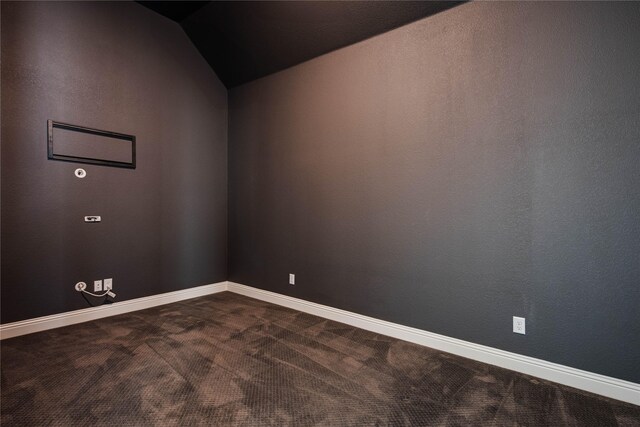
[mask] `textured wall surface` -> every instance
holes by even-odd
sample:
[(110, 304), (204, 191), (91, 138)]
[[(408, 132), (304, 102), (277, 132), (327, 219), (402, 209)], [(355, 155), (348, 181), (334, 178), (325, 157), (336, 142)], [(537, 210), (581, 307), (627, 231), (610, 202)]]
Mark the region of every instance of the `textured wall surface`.
[[(640, 54), (640, 3), (484, 3), (466, 4), (232, 90), (229, 95), (230, 205), (230, 280), (458, 338), (640, 383)], [(527, 318), (527, 336), (511, 333), (513, 314)], [(296, 273), (296, 286), (287, 285), (288, 273)]]
[[(118, 301), (226, 280), (227, 272), (227, 92), (177, 24), (133, 2), (95, 2), (2, 2), (2, 323), (83, 308), (88, 305), (73, 289), (74, 283), (113, 277)], [(46, 160), (47, 119), (135, 135), (137, 139), (137, 169), (131, 170)], [(101, 224), (84, 224), (83, 215), (102, 215)], [(73, 177), (75, 168), (84, 167), (89, 174), (84, 180)]]
[[(233, 87), (290, 67), (329, 52), (363, 40), (455, 6), (461, 1), (388, 1), (384, 0), (368, 1), (342, 1), (306, 0), (302, 1), (212, 1), (179, 22), (194, 44), (227, 87)], [(164, 7), (167, 2), (141, 3), (147, 7)]]

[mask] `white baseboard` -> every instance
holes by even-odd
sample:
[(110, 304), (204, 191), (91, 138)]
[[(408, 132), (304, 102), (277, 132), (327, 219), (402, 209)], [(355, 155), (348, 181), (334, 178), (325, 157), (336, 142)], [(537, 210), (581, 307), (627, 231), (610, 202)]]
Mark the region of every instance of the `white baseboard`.
[(228, 290), (232, 292), (318, 316), (363, 329), (411, 342), (471, 359), (530, 375), (561, 384), (637, 405), (640, 405), (640, 384), (630, 382), (522, 355), (445, 336), (430, 332), (385, 321), (295, 298), (231, 282), (228, 282)]
[(228, 287), (228, 281), (216, 283), (145, 297), (89, 308), (10, 323), (0, 325), (0, 340), (51, 329), (89, 321), (166, 304), (225, 291)]
[(80, 310), (0, 325), (0, 339), (4, 339), (107, 317), (225, 291), (229, 291), (332, 320), (374, 332), (422, 345), (471, 359), (501, 367), (640, 406), (640, 384), (630, 382), (550, 362), (449, 337), (402, 325), (299, 299), (231, 282), (220, 282), (212, 284)]

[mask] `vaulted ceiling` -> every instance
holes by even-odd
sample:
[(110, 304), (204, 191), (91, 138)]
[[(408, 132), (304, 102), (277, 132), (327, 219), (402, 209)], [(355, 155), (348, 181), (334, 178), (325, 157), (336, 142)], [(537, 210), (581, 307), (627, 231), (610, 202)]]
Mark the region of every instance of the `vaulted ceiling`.
[(287, 68), (339, 48), (349, 45), (450, 8), (462, 2), (440, 1), (220, 1), (211, 2), (182, 1), (139, 1), (145, 6), (179, 23), (196, 47), (228, 88), (236, 86)]

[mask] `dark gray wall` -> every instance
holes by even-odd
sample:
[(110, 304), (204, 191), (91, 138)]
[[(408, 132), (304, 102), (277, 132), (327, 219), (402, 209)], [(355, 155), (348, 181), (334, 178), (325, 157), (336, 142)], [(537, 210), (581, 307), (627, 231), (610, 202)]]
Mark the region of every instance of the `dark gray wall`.
[[(479, 2), (461, 6), (230, 91), (230, 280), (466, 340), (640, 383), (640, 53), (640, 3), (493, 3)], [(511, 333), (513, 315), (527, 317), (527, 336)], [(296, 273), (297, 284), (289, 287), (287, 273)]]
[[(83, 308), (88, 305), (72, 288), (78, 280), (90, 281), (112, 277), (118, 301), (226, 280), (227, 272), (227, 94), (223, 86), (177, 24), (133, 2), (12, 3), (2, 1), (2, 323)], [(46, 160), (46, 123), (48, 119), (135, 135), (137, 139), (137, 169), (131, 170)], [(102, 224), (83, 224), (83, 215), (102, 215)], [(83, 180), (73, 177), (75, 168), (84, 167), (89, 175)]]
[[(178, 20), (196, 47), (227, 87), (233, 87), (290, 67), (323, 54), (360, 41), (455, 6), (461, 1), (410, 1), (404, 0), (346, 1), (306, 0), (302, 1), (212, 1), (186, 17)], [(159, 5), (164, 9), (167, 2), (142, 2), (145, 6), (155, 8)]]

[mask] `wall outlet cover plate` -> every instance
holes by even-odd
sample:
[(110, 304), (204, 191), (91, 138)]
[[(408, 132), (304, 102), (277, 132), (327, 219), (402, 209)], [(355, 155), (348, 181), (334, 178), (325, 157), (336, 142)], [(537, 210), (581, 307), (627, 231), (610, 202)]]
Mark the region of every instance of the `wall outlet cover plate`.
[(513, 332), (516, 333), (521, 334), (525, 334), (525, 319), (526, 318), (513, 316)]

